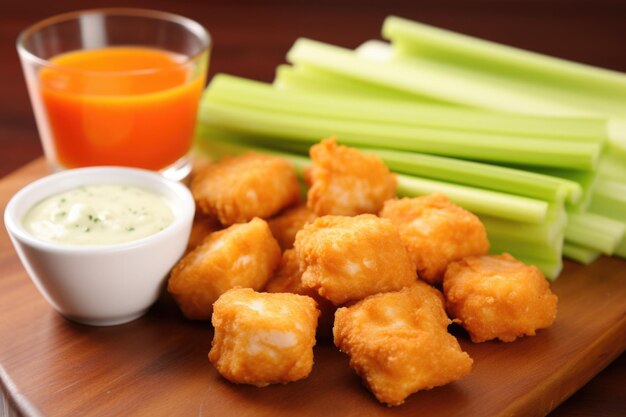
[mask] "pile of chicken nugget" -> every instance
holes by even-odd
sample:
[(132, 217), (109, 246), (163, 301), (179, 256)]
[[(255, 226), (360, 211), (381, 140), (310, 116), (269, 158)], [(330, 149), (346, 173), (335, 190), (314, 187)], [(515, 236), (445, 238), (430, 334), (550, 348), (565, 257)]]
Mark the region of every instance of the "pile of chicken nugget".
[(507, 343), (552, 325), (556, 315), (557, 299), (538, 267), (526, 265), (507, 254), (490, 255), (486, 229), (475, 215), (450, 202), (443, 194), (397, 199), (395, 177), (378, 157), (342, 145), (331, 137), (310, 148), (311, 165), (304, 174), (308, 189), (306, 203), (301, 202), (300, 186), (293, 165), (279, 157), (251, 152), (207, 165), (194, 175), (190, 187), (199, 208), (187, 252), (171, 272), (167, 288), (188, 320), (211, 320), (215, 331), (209, 358), (219, 373), (232, 382), (262, 386), (301, 380), (310, 374), (313, 364), (313, 348), (317, 338), (332, 338), (336, 346), (350, 357), (350, 365), (381, 403), (400, 406), (411, 393), (451, 383), (469, 373), (473, 362), (447, 328), (453, 321), (462, 325), (474, 343), (497, 339)]

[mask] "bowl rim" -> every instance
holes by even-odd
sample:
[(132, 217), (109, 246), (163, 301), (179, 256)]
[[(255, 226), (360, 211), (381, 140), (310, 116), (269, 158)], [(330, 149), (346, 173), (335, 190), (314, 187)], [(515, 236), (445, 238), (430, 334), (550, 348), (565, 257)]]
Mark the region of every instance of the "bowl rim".
[[(38, 179), (28, 184), (15, 193), (6, 205), (4, 212), (4, 222), (8, 232), (14, 238), (27, 245), (37, 249), (55, 253), (74, 254), (113, 253), (126, 251), (151, 244), (162, 239), (167, 239), (192, 222), (195, 214), (195, 202), (189, 189), (183, 184), (166, 178), (156, 172), (137, 168), (110, 166), (98, 166), (72, 169), (51, 174)], [(180, 214), (175, 212), (173, 221), (162, 230), (150, 235), (132, 241), (109, 244), (88, 246), (52, 242), (38, 238), (26, 230), (22, 224), (23, 216), (18, 219), (17, 205), (26, 198), (34, 193), (41, 193), (40, 189), (45, 189), (46, 185), (76, 177), (82, 177), (82, 185), (103, 184), (108, 182), (100, 180), (102, 176), (111, 176), (115, 174), (123, 174), (129, 178), (134, 178), (146, 180), (154, 185), (153, 191), (161, 195), (180, 209)], [(171, 190), (175, 198), (168, 198), (159, 191), (162, 187)], [(61, 191), (47, 193), (43, 192), (38, 201), (57, 194)], [(125, 183), (125, 179), (116, 178), (109, 182), (118, 184)], [(95, 177), (96, 172), (100, 177)]]

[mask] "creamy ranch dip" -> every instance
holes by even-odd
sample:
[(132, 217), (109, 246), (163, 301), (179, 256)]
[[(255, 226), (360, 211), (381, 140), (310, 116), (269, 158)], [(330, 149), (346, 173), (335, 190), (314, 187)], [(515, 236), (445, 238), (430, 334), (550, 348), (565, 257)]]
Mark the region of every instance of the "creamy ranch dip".
[(149, 190), (129, 185), (105, 184), (82, 186), (47, 198), (33, 206), (24, 217), (22, 221), (24, 227), (34, 236), (44, 240), (65, 244), (89, 246), (108, 245), (136, 240), (156, 233), (168, 226), (174, 219), (173, 213), (165, 198)]

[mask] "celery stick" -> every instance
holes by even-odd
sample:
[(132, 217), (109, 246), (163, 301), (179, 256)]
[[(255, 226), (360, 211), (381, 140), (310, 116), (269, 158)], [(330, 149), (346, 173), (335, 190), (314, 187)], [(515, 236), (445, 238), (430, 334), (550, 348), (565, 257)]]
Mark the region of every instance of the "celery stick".
[[(415, 102), (417, 97), (413, 94), (409, 94), (399, 91), (391, 89), (386, 89), (346, 77), (305, 65), (299, 65), (295, 67), (287, 65), (282, 65), (277, 68), (275, 78), (273, 84), (274, 88), (280, 91), (318, 93), (332, 94), (333, 96), (342, 95), (342, 96), (367, 98), (371, 99), (402, 100), (406, 102), (411, 101)], [(422, 97), (422, 101), (437, 102), (434, 99)]]
[[(436, 157), (414, 153), (406, 153), (361, 147), (362, 151), (378, 155), (392, 171), (424, 178), (435, 179), (487, 189), (544, 200), (552, 200), (561, 203), (567, 191), (561, 182), (566, 180), (495, 166), (448, 158)], [(280, 141), (270, 138), (235, 133), (218, 129), (203, 127), (210, 136), (220, 140), (252, 147), (260, 147), (306, 155), (309, 149), (307, 145)]]
[(526, 256), (519, 255), (521, 256), (515, 256), (517, 259), (528, 265), (534, 265), (538, 267), (542, 272), (548, 280), (553, 281), (558, 278), (562, 270), (563, 266), (563, 262), (561, 258), (556, 261), (547, 261)]
[[(539, 82), (534, 78), (524, 77), (525, 71), (519, 69), (509, 74), (499, 71), (491, 72), (485, 67), (472, 67), (471, 65), (438, 61), (407, 50), (400, 44), (395, 47), (397, 54), (391, 62), (411, 65), (426, 73), (421, 76), (426, 77), (435, 72), (441, 78), (450, 78), (449, 82), (457, 82), (460, 88), (465, 88), (470, 92), (482, 91), (484, 96), (478, 100), (460, 91), (457, 103), (485, 108), (502, 109), (530, 114), (577, 115), (593, 115), (611, 118), (609, 127), (610, 149), (626, 154), (626, 109), (624, 103), (626, 96), (623, 92), (612, 96), (609, 91), (599, 92), (587, 84), (561, 85), (556, 79), (549, 82)], [(506, 90), (510, 95), (509, 97), (498, 96), (496, 89)], [(518, 95), (518, 101), (508, 101), (513, 95)], [(536, 101), (533, 105), (528, 105), (528, 99)], [(437, 94), (432, 94), (433, 99), (437, 98)], [(495, 67), (489, 67), (492, 71)]]
[[(626, 228), (626, 184), (602, 178), (596, 182), (593, 192), (589, 211), (602, 216), (622, 223)], [(626, 233), (614, 250), (613, 255), (626, 258)]]
[(569, 242), (565, 242), (563, 246), (563, 255), (568, 258), (583, 264), (588, 265), (595, 261), (595, 260), (601, 256), (601, 252), (596, 250), (592, 249)]
[[(361, 56), (377, 62), (412, 67), (423, 78), (440, 79), (444, 78), (458, 86), (461, 90), (451, 92), (444, 88), (427, 90), (434, 100), (441, 95), (449, 100), (452, 94), (455, 95), (455, 101), (460, 104), (489, 108), (493, 108), (493, 102), (500, 102), (506, 110), (533, 114), (537, 112), (552, 114), (601, 114), (612, 106), (607, 106), (606, 100), (561, 89), (555, 83), (545, 84), (536, 84), (535, 80), (521, 79), (517, 73), (511, 74), (474, 65), (469, 61), (460, 62), (445, 60), (437, 56), (431, 56), (418, 49), (412, 48), (402, 41), (394, 41), (393, 45), (379, 41), (367, 41), (357, 48), (356, 52)], [(484, 94), (483, 98), (465, 94), (467, 91)]]
[(556, 245), (560, 235), (564, 232), (565, 222), (559, 223), (552, 223), (546, 222), (539, 224), (533, 224), (514, 221), (483, 215), (478, 215), (484, 225), (488, 233), (489, 239), (519, 241), (531, 245)]
[(287, 60), (292, 64), (313, 66), (345, 76), (407, 93), (413, 94), (417, 97), (429, 97), (451, 103), (525, 113), (539, 114), (588, 115), (589, 111), (566, 103), (545, 99), (525, 91), (521, 88), (513, 90), (508, 81), (503, 88), (503, 83), (479, 73), (471, 73), (465, 69), (429, 60), (402, 59), (385, 61), (359, 56), (350, 50), (302, 38), (296, 41), (287, 55)]
[[(572, 201), (576, 201), (582, 191), (577, 183), (562, 179), (508, 168), (449, 158), (420, 154), (360, 147), (362, 151), (378, 155), (393, 172), (400, 173), (493, 190), (542, 200), (563, 202), (565, 195)], [(304, 155), (308, 153), (309, 145), (300, 143), (277, 140), (273, 138), (240, 133), (202, 126), (204, 130), (210, 130), (210, 135), (220, 140), (239, 143), (250, 146), (257, 146)]]
[(249, 147), (262, 148), (274, 151), (291, 153), (305, 156), (309, 154), (310, 144), (296, 141), (283, 140), (270, 136), (264, 136), (227, 130), (210, 126), (200, 124), (205, 135), (205, 137)]
[(544, 200), (550, 200), (563, 201), (566, 195), (571, 202), (576, 202), (582, 194), (582, 190), (578, 183), (563, 179), (521, 170), (475, 162), (423, 154), (378, 149), (362, 148), (367, 152), (371, 152), (379, 156), (392, 171), (397, 172), (483, 188)]
[(612, 255), (616, 248), (620, 243), (624, 237), (626, 226), (621, 222), (614, 220), (592, 213), (569, 213), (567, 225), (565, 229), (565, 239), (569, 242), (592, 249), (597, 250), (607, 255)]
[[(382, 87), (392, 88), (421, 97), (425, 96), (435, 100), (441, 100), (453, 104), (497, 110), (533, 114), (596, 116), (605, 117), (626, 117), (626, 112), (620, 111), (623, 100), (609, 102), (605, 97), (583, 95), (573, 92), (569, 89), (560, 89), (552, 85), (537, 85), (527, 80), (490, 72), (483, 68), (473, 68), (463, 65), (457, 65), (410, 53), (406, 54), (396, 45), (393, 49), (390, 45), (377, 41), (369, 41), (357, 48), (357, 55), (366, 61), (357, 62), (348, 50), (337, 50), (327, 51), (328, 55), (317, 57), (319, 67), (328, 70)], [(305, 40), (305, 46), (297, 49), (293, 61), (299, 65), (311, 63), (316, 57), (308, 55), (314, 52), (320, 54), (328, 45), (318, 43), (311, 45)], [(351, 71), (346, 67), (347, 62), (325, 62), (327, 58), (342, 59), (364, 67)], [(387, 71), (395, 78), (388, 80), (385, 74), (377, 76), (373, 69)], [(624, 135), (624, 125), (617, 130)]]
[(378, 50), (387, 46), (370, 42), (359, 48), (359, 56), (355, 57), (352, 51), (300, 38), (287, 56), (290, 62), (300, 65), (308, 65), (385, 88), (390, 88), (412, 94), (419, 98), (427, 97), (452, 104), (531, 114), (562, 115), (589, 115), (614, 118), (610, 136), (611, 147), (626, 153), (626, 108), (623, 96), (611, 99), (604, 95), (596, 95), (577, 92), (570, 88), (560, 88), (554, 83), (537, 85), (519, 76), (523, 71), (516, 72), (513, 77), (497, 73), (491, 73), (483, 68), (471, 68), (413, 55), (409, 57), (395, 56), (381, 60)]
[(621, 222), (626, 223), (626, 184), (611, 180), (600, 178), (596, 183), (593, 189), (589, 211)]
[(280, 91), (268, 84), (224, 74), (217, 74), (212, 80), (205, 93), (205, 98), (209, 98), (213, 101), (229, 103), (275, 111), (355, 120), (376, 121), (452, 130), (471, 131), (529, 136), (598, 142), (602, 142), (607, 139), (607, 122), (603, 119), (527, 116), (470, 109), (456, 108), (436, 104), (410, 103), (381, 99), (345, 97), (316, 92), (296, 92)]
[[(532, 80), (520, 78), (505, 78), (500, 74), (494, 74), (478, 69), (473, 70), (440, 62), (434, 62), (418, 57), (403, 58), (396, 57), (387, 64), (411, 66), (423, 73), (433, 72), (441, 79), (448, 78), (448, 83), (457, 83), (459, 90), (456, 104), (468, 105), (486, 109), (512, 111), (526, 114), (596, 116), (608, 119), (609, 149), (626, 155), (626, 107), (624, 103), (626, 96), (611, 101), (606, 95), (591, 96), (577, 91), (571, 88), (557, 88), (555, 84), (543, 85), (533, 84)], [(497, 91), (507, 91), (508, 96), (503, 96)], [(437, 99), (437, 95), (431, 92), (432, 99)], [(483, 94), (480, 98), (476, 98), (475, 94)], [(446, 99), (453, 100), (445, 94)], [(514, 96), (519, 97), (515, 102)], [(421, 76), (426, 77), (428, 73)]]
[(497, 253), (507, 252), (515, 257), (522, 256), (545, 261), (556, 262), (562, 257), (563, 242), (563, 238), (562, 234), (555, 244), (551, 245), (546, 244), (542, 245), (530, 245), (524, 242), (513, 240), (490, 238), (490, 253), (499, 254)]
[(495, 43), (440, 29), (396, 17), (389, 16), (383, 26), (383, 34), (388, 38), (419, 50), (420, 54), (430, 55), (438, 59), (450, 61), (467, 65), (484, 66), (485, 64), (499, 72), (518, 74), (523, 73), (526, 77), (567, 86), (574, 86), (586, 92), (599, 94), (605, 97), (616, 96), (623, 100), (626, 89), (626, 75), (613, 71), (576, 63)]
[(202, 100), (200, 114), (201, 122), (216, 127), (280, 138), (284, 140), (301, 141), (312, 144), (327, 136), (338, 135), (344, 143), (353, 146), (381, 146), (386, 148), (419, 152), (487, 161), (496, 161), (504, 163), (536, 165), (588, 170), (593, 168), (600, 154), (601, 145), (594, 143), (582, 143), (524, 138), (420, 128), (359, 121), (336, 120), (260, 110), (223, 103), (216, 103), (208, 97)]
[[(571, 115), (593, 115), (610, 118), (609, 133), (611, 149), (626, 154), (626, 108), (623, 104), (626, 97), (623, 93), (613, 97), (607, 92), (600, 94), (588, 88), (589, 83), (563, 86), (556, 80), (546, 83), (537, 83), (535, 78), (524, 77), (525, 72), (522, 68), (507, 74), (495, 67), (485, 65), (474, 67), (471, 62), (449, 62), (424, 55), (422, 51), (407, 50), (400, 42), (393, 47), (378, 41), (369, 41), (357, 49), (360, 55), (373, 61), (378, 65), (385, 64), (402, 67), (407, 70), (412, 67), (419, 79), (431, 79), (457, 87), (455, 92), (445, 88), (424, 88), (413, 84), (409, 89), (416, 94), (427, 94), (434, 99), (444, 99), (453, 103), (497, 110), (504, 110), (532, 114)], [(499, 92), (506, 91), (506, 95)]]
[(597, 171), (599, 176), (608, 179), (624, 183), (626, 183), (626, 157), (623, 156), (615, 152), (611, 153), (605, 153), (601, 158), (599, 162)]
[(567, 221), (567, 214), (562, 205), (553, 203), (549, 205), (546, 218), (542, 224), (531, 224), (508, 220), (479, 214), (479, 217), (486, 228), (490, 240), (513, 241), (536, 246), (546, 246), (557, 247), (562, 239)]
[(564, 169), (560, 169), (545, 167), (528, 166), (523, 169), (545, 175), (561, 178), (570, 182), (571, 183), (578, 183), (578, 189), (582, 189), (582, 194), (576, 202), (568, 201), (568, 209), (573, 212), (581, 212), (586, 211), (590, 203), (593, 188), (598, 178), (597, 172)]
[(447, 195), (450, 200), (472, 212), (521, 222), (540, 224), (546, 217), (548, 210), (548, 204), (544, 201), (471, 187), (399, 174), (398, 179), (398, 195), (402, 197), (411, 197), (441, 192)]
[[(504, 72), (497, 68), (488, 68), (473, 65), (467, 62), (451, 62), (443, 60), (434, 59), (410, 48), (397, 41), (392, 49), (397, 53), (388, 61), (395, 64), (400, 63), (411, 65), (427, 74), (437, 71), (440, 76), (446, 76), (463, 79), (459, 86), (468, 86), (494, 96), (498, 96), (496, 89), (506, 89), (510, 95), (499, 96), (507, 100), (512, 94), (517, 95), (522, 99), (522, 103), (505, 103), (506, 108), (516, 108), (523, 113), (534, 113), (540, 109), (523, 106), (531, 100), (536, 104), (540, 103), (541, 113), (548, 112), (552, 114), (591, 114), (599, 115), (603, 114), (614, 117), (624, 117), (626, 114), (620, 107), (625, 97), (603, 94), (596, 91), (580, 88), (576, 85), (566, 85), (556, 82), (547, 82), (531, 78), (520, 76), (524, 71)], [(482, 107), (485, 102), (478, 102)], [(465, 98), (471, 101), (477, 99)]]

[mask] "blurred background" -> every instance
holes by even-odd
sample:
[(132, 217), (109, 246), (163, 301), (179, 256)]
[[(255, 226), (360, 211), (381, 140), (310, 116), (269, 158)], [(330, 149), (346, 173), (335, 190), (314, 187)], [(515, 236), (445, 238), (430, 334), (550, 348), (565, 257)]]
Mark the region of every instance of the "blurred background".
[[(209, 73), (224, 72), (265, 81), (272, 81), (276, 66), (284, 62), (286, 52), (298, 37), (307, 37), (347, 47), (355, 47), (367, 39), (380, 38), (380, 28), (385, 15), (394, 14), (452, 30), (519, 47), (581, 62), (626, 72), (626, 0), (388, 0), (384, 1), (330, 0), (255, 1), (251, 0), (140, 0), (134, 1), (26, 0), (20, 1), (8, 0), (0, 6), (0, 178), (43, 154), (15, 47), (15, 39), (23, 28), (48, 16), (80, 9), (104, 7), (136, 7), (156, 9), (182, 14), (204, 24), (214, 39)], [(552, 414), (556, 416), (611, 416), (624, 415), (623, 388), (626, 384), (626, 361), (623, 356)]]

